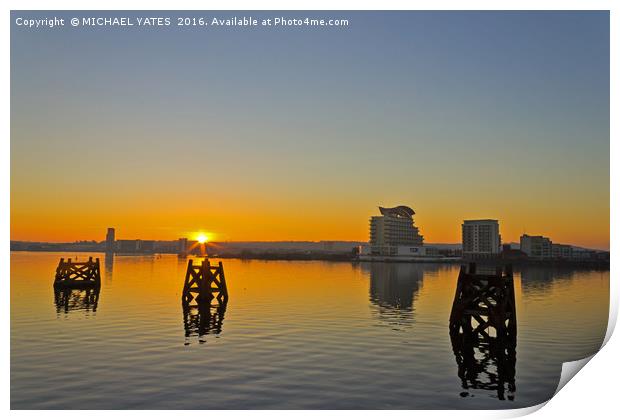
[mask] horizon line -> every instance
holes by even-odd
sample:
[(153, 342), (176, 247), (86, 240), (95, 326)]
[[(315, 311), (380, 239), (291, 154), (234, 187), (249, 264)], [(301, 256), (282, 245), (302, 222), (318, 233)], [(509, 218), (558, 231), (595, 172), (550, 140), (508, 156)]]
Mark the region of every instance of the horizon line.
[[(297, 243), (316, 243), (325, 242), (360, 243), (369, 244), (368, 240), (364, 241), (358, 240), (336, 240), (322, 239), (320, 240), (244, 240), (208, 241), (208, 243), (216, 244), (237, 243), (280, 243), (284, 242)], [(10, 239), (10, 242), (37, 243), (58, 244), (71, 244), (85, 242), (105, 243), (105, 240), (89, 240), (85, 239), (66, 242), (41, 241)], [(588, 250), (610, 252), (610, 248), (599, 248), (589, 247), (572, 243), (561, 243), (557, 242), (556, 244), (567, 245)], [(137, 240), (163, 242), (175, 242), (181, 239), (187, 239), (193, 241), (196, 239), (181, 238), (166, 240), (168, 239), (149, 239), (133, 238), (131, 239), (119, 239), (121, 240)], [(425, 242), (422, 246), (431, 245), (457, 245), (462, 247), (462, 242)], [(502, 242), (502, 245), (515, 244), (520, 244), (520, 241), (511, 241), (507, 242)]]

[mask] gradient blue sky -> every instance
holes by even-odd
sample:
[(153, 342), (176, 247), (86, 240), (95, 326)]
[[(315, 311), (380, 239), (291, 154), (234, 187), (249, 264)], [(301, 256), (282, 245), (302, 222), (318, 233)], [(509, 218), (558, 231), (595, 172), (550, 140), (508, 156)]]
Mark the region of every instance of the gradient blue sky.
[[(366, 240), (368, 217), (376, 212), (376, 205), (408, 204), (417, 211), (416, 222), (429, 242), (459, 242), (461, 221), (466, 218), (499, 218), (503, 239), (516, 242), (523, 231), (551, 236), (553, 240), (601, 248), (609, 248), (609, 13), (591, 12), (302, 12), (287, 15), (349, 18), (348, 28), (63, 28), (31, 30), (15, 26), (15, 17), (148, 16), (281, 16), (279, 12), (118, 12), (12, 12), (11, 45), (11, 180), (12, 240), (48, 240), (101, 239), (107, 226), (116, 226), (122, 237), (173, 238), (202, 229), (223, 240), (332, 239)], [(65, 198), (78, 196), (83, 205), (66, 204)]]

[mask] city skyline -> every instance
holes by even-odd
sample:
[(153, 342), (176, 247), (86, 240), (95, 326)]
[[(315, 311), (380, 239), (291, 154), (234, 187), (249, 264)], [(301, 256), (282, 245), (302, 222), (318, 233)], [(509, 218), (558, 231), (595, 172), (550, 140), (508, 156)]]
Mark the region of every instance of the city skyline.
[[(112, 227), (107, 227), (107, 233), (103, 239), (91, 238), (84, 238), (71, 241), (54, 241), (20, 240), (11, 239), (11, 242), (36, 243), (63, 244), (94, 243), (105, 244), (107, 249), (114, 247), (114, 243), (127, 242), (148, 242), (175, 243), (180, 241), (184, 241), (197, 244), (216, 243), (305, 243), (362, 243), (371, 244), (373, 234), (372, 221), (377, 216), (371, 216), (371, 226), (368, 238), (364, 240), (330, 239), (306, 240), (308, 239), (294, 240), (218, 240), (213, 233), (204, 231), (196, 231), (177, 238), (133, 237), (115, 237), (116, 228)], [(542, 234), (531, 234), (531, 232), (522, 232), (517, 241), (513, 240), (503, 241), (501, 235), (501, 224), (500, 222), (498, 234), (498, 253), (501, 245), (518, 245), (523, 243), (524, 237), (546, 240), (554, 239)], [(433, 243), (425, 242), (418, 246), (446, 245), (444, 246), (455, 245), (462, 246), (464, 233), (461, 229), (461, 240), (454, 242), (437, 242)], [(499, 220), (491, 219), (471, 219), (462, 221), (462, 227), (470, 223), (481, 223), (492, 222), (499, 223)], [(572, 247), (603, 251), (609, 251), (609, 249), (588, 248), (574, 243), (566, 244), (558, 244), (564, 247)], [(380, 211), (386, 210), (379, 206)]]
[(172, 240), (206, 231), (214, 241), (368, 240), (368, 219), (379, 205), (409, 204), (416, 210), (416, 223), (428, 243), (460, 243), (462, 220), (489, 218), (500, 220), (503, 240), (517, 243), (523, 233), (548, 236), (560, 243), (609, 250), (609, 14), (605, 12), (345, 12), (351, 27), (318, 30), (287, 28), (275, 31), (248, 29), (208, 31), (170, 29), (154, 31), (55, 28), (34, 32), (12, 25), (11, 44), (11, 240), (60, 242), (102, 238), (106, 228), (114, 225), (124, 237)]

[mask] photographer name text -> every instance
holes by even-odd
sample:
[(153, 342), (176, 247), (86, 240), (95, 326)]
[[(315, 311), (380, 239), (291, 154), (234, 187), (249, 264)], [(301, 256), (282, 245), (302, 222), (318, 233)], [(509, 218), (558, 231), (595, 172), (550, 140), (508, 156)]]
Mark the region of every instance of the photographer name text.
[(283, 16), (263, 17), (243, 16), (221, 17), (194, 16), (188, 17), (179, 16), (171, 17), (162, 16), (156, 17), (100, 17), (96, 16), (63, 18), (54, 16), (43, 18), (37, 18), (17, 17), (14, 22), (16, 26), (31, 29), (49, 29), (67, 27), (103, 28), (107, 27), (114, 28), (150, 28), (183, 27), (195, 28), (199, 27), (228, 28), (269, 27), (348, 27), (351, 22), (347, 19), (316, 17), (287, 17)]

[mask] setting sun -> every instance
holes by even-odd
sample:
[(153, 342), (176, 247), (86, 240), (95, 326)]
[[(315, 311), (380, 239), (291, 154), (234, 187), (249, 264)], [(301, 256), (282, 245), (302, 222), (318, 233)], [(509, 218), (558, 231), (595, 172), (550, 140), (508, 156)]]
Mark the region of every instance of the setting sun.
[(208, 241), (208, 237), (204, 234), (198, 234), (197, 239), (198, 242), (202, 244), (206, 243)]

